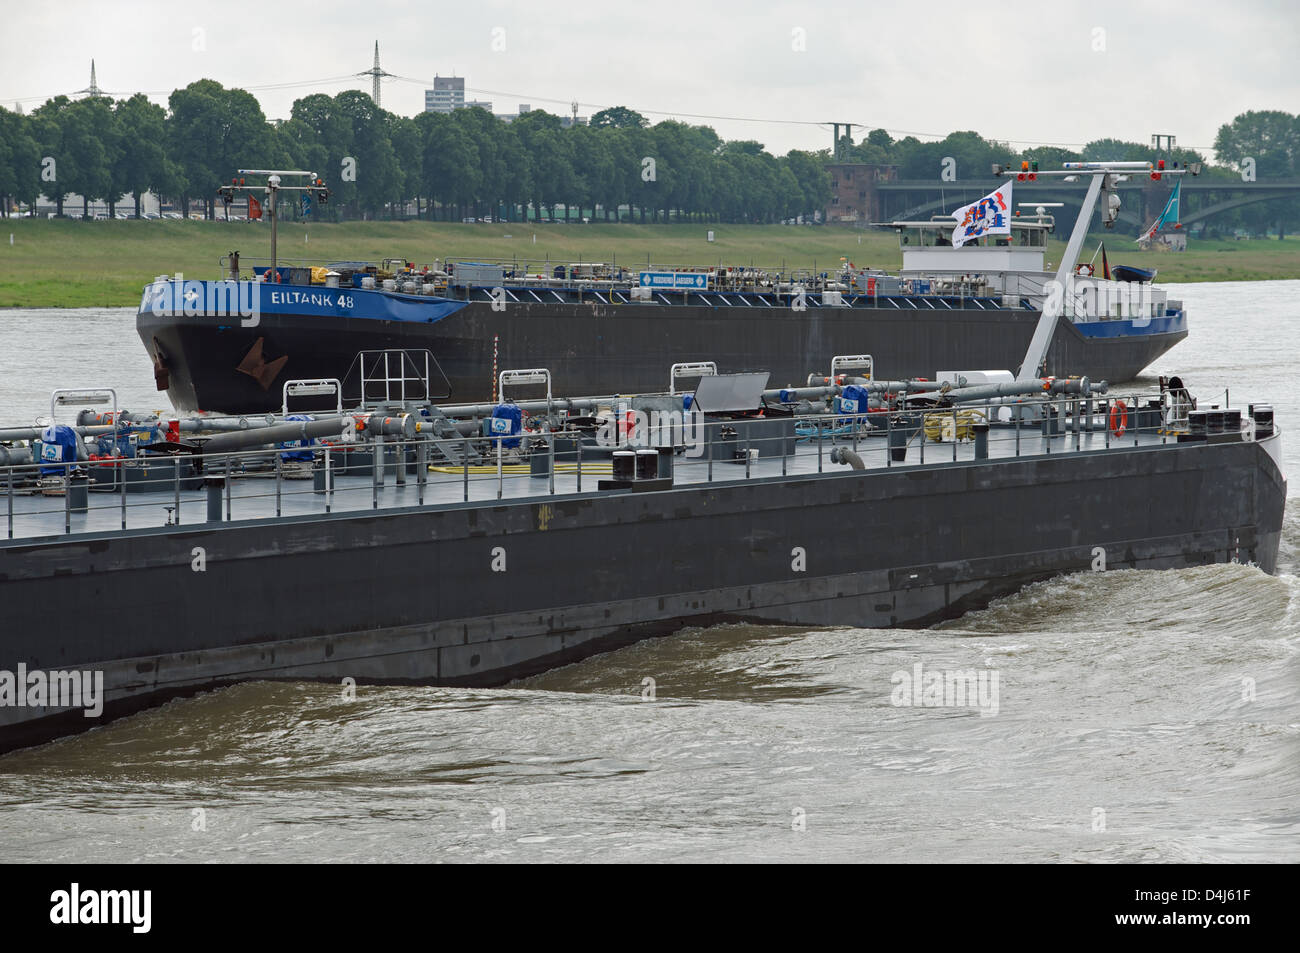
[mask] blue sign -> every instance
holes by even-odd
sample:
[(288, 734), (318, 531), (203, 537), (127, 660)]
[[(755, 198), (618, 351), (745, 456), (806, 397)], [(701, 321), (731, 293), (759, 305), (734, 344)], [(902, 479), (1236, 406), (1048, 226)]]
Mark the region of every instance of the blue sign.
[(313, 208), (313, 204), (310, 196), (307, 192), (302, 195), (302, 216), (306, 218), (311, 216)]
[(640, 286), (661, 289), (684, 289), (707, 290), (708, 284), (708, 275), (703, 273), (659, 272), (641, 271), (640, 276)]

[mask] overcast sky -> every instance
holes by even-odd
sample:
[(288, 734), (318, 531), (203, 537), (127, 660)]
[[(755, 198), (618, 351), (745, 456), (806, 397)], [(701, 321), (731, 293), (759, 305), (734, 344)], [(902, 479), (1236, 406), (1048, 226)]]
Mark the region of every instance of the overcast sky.
[(467, 97), (493, 101), (495, 112), (513, 112), (520, 102), (562, 113), (575, 98), (583, 116), (610, 105), (628, 105), (656, 121), (669, 116), (712, 125), (725, 139), (756, 138), (777, 153), (830, 146), (830, 120), (929, 136), (965, 129), (1018, 144), (1079, 144), (1102, 136), (1148, 142), (1152, 133), (1174, 133), (1180, 145), (1209, 148), (1220, 125), (1249, 109), (1300, 110), (1300, 4), (1297, 0), (1073, 2), (999, 4), (924, 0), (885, 3), (739, 2), (536, 2), (481, 0), (454, 3), (383, 0), (168, 2), (128, 0), (29, 2), (0, 0), (3, 46), (0, 58), (0, 104), (29, 110), (52, 95), (85, 89), (94, 57), (101, 88), (115, 96), (144, 91), (163, 104), (169, 90), (203, 77), (253, 90), (269, 118), (287, 118), (293, 99), (315, 92), (371, 87), (369, 78), (346, 77), (370, 67), (377, 39), (383, 68), (397, 76), (382, 83), (383, 107), (404, 115), (417, 114), (434, 74), (466, 76)]

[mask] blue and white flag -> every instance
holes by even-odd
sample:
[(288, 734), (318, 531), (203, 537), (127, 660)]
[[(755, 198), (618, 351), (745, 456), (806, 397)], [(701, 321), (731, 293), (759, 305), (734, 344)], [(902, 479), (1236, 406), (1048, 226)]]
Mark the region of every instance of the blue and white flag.
[(991, 234), (1010, 234), (1012, 191), (1013, 182), (1009, 179), (1003, 186), (975, 202), (960, 208), (952, 213), (959, 223), (952, 233), (952, 247), (960, 247), (966, 242)]

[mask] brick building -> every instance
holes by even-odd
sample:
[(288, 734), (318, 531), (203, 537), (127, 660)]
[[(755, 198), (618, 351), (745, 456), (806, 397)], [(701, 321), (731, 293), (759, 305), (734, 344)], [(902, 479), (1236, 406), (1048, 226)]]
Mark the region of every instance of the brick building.
[(831, 177), (831, 199), (825, 215), (826, 222), (848, 222), (867, 223), (884, 220), (882, 199), (876, 187), (878, 183), (897, 180), (897, 166), (860, 163), (831, 163), (826, 168)]

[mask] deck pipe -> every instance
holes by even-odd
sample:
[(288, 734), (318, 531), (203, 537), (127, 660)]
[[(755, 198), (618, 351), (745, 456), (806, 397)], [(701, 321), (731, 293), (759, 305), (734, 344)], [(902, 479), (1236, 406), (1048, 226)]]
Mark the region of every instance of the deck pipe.
[(202, 454), (213, 454), (264, 446), (287, 441), (336, 436), (342, 432), (344, 425), (343, 417), (328, 420), (298, 421), (245, 431), (235, 431), (216, 435), (206, 440), (201, 449)]
[(1105, 381), (1094, 383), (1085, 378), (1052, 381), (1047, 387), (1043, 380), (1018, 381), (953, 388), (946, 390), (938, 389), (910, 395), (910, 399), (946, 399), (953, 402), (991, 399), (996, 397), (1034, 395), (1079, 395), (1106, 394), (1109, 384)]

